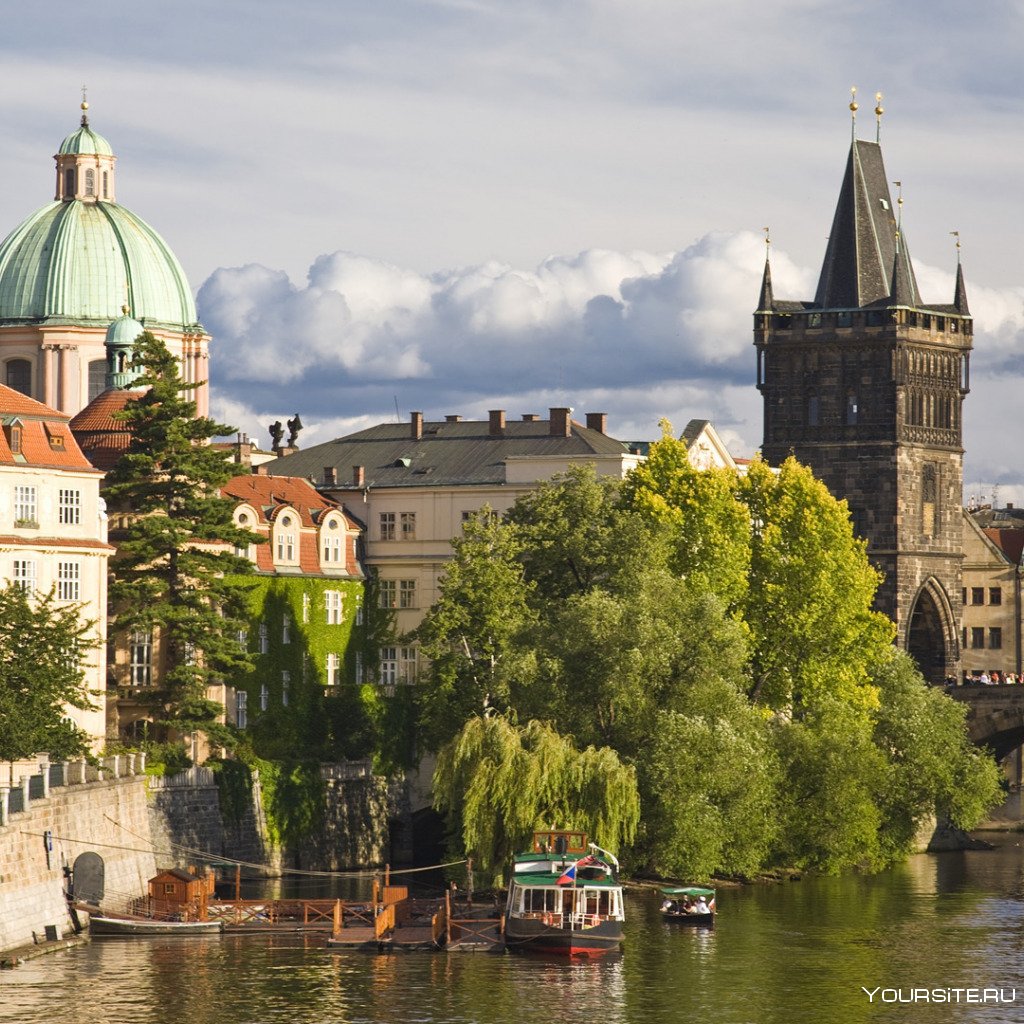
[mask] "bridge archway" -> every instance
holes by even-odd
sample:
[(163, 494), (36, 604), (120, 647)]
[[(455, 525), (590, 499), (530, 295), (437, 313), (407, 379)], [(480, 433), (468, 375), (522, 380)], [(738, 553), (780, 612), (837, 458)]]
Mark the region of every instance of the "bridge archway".
[(940, 582), (934, 577), (929, 577), (920, 587), (913, 603), (908, 621), (905, 648), (914, 659), (925, 678), (930, 683), (941, 684), (952, 674), (959, 659), (959, 647), (956, 625), (950, 601)]

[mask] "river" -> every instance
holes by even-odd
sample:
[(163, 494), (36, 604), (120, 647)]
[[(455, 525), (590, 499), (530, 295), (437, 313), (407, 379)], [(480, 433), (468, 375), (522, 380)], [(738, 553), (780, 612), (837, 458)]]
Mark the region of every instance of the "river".
[[(318, 940), (289, 936), (218, 936), (187, 939), (99, 940), (0, 972), (0, 1021), (28, 1024), (578, 1024), (655, 1024), (696, 1021), (730, 1024), (853, 1024), (863, 1021), (1008, 1022), (1024, 1018), (1024, 835), (1005, 835), (996, 850), (916, 856), (900, 867), (875, 876), (807, 877), (802, 881), (719, 890), (719, 920), (713, 933), (661, 922), (656, 892), (631, 892), (627, 898), (627, 939), (623, 955), (603, 963), (568, 963), (513, 955), (328, 952)], [(935, 1004), (936, 989), (950, 1001)]]

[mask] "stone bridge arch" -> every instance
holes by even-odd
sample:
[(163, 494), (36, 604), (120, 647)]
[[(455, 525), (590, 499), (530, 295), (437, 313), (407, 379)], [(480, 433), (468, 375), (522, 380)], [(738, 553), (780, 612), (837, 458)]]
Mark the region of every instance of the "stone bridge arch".
[(959, 686), (948, 689), (951, 697), (968, 705), (967, 729), (969, 738), (977, 745), (990, 748), (998, 761), (1002, 761), (1016, 749), (1024, 745), (1024, 686)]
[(938, 684), (957, 674), (960, 652), (958, 629), (951, 602), (942, 584), (933, 576), (929, 576), (920, 586), (912, 604), (908, 618), (904, 646), (929, 682)]

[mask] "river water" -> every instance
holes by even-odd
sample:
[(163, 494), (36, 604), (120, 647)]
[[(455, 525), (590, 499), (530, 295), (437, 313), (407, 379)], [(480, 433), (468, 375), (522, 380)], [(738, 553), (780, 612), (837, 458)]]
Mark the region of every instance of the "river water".
[[(317, 938), (224, 935), (187, 939), (99, 940), (0, 972), (0, 1021), (24, 1024), (522, 1024), (655, 1024), (700, 1020), (721, 1024), (857, 1024), (862, 1021), (1024, 1022), (1024, 835), (1006, 835), (996, 850), (916, 856), (896, 869), (875, 876), (846, 875), (719, 891), (719, 919), (713, 933), (661, 922), (656, 892), (631, 891), (627, 897), (627, 939), (623, 955), (607, 962), (570, 963), (520, 956), (482, 954), (328, 952)], [(937, 989), (949, 1001), (934, 1003)]]

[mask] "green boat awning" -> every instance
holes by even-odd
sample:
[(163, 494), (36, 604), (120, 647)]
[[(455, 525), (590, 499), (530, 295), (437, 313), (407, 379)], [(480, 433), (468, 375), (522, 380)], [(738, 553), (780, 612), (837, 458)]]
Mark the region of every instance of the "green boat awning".
[(694, 887), (670, 887), (661, 889), (662, 894), (668, 896), (715, 897), (715, 890), (706, 888)]

